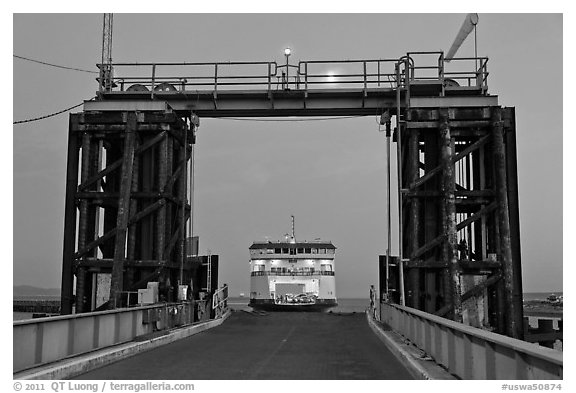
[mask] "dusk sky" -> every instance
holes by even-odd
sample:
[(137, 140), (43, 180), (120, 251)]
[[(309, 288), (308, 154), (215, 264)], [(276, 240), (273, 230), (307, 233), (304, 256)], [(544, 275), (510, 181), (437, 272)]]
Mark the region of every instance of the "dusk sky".
[[(221, 255), (220, 284), (229, 283), (232, 295), (249, 292), (248, 248), (254, 240), (279, 239), (290, 230), (290, 215), (296, 216), (296, 238), (332, 240), (336, 247), (336, 281), (338, 297), (367, 297), (369, 285), (377, 283), (377, 260), (386, 250), (385, 134), (379, 132), (375, 115), (351, 119), (297, 122), (242, 121), (226, 119), (200, 119), (196, 150), (195, 234), (200, 235), (200, 251)], [(466, 14), (114, 14), (113, 61), (122, 62), (284, 61), (283, 48), (292, 47), (291, 61), (314, 60), (399, 58), (409, 51), (448, 50)], [(516, 107), (520, 215), (524, 292), (551, 292), (563, 290), (563, 122), (562, 14), (478, 14), (478, 54), (489, 57), (489, 92), (499, 96), (500, 105)], [(61, 275), (68, 113), (54, 118), (13, 126), (13, 285), (31, 285), (48, 288), (60, 287)], [(101, 56), (102, 14), (14, 14), (13, 54), (65, 66), (95, 71)], [(67, 108), (93, 97), (98, 87), (93, 74), (50, 67), (13, 58), (13, 121), (37, 117)], [(474, 55), (472, 35), (458, 52), (462, 56)]]

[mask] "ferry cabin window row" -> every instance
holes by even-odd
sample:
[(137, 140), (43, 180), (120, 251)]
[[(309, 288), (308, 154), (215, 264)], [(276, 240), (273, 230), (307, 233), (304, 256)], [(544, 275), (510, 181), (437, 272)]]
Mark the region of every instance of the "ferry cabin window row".
[(335, 249), (317, 248), (270, 248), (268, 249), (261, 249), (253, 251), (256, 254), (284, 254), (288, 255), (305, 254), (335, 254)]
[[(312, 273), (316, 271), (314, 267), (271, 267), (269, 272), (278, 273), (301, 272), (310, 272)], [(266, 271), (266, 266), (262, 264), (254, 264), (252, 271), (257, 272)], [(321, 264), (321, 271), (333, 271), (332, 265), (328, 264)]]

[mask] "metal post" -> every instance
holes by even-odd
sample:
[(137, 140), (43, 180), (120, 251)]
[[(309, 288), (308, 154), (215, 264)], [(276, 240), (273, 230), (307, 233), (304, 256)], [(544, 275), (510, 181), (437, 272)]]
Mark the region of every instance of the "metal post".
[(403, 228), (402, 199), (403, 201), (402, 192), (403, 179), (402, 176), (402, 147), (401, 143), (402, 125), (400, 118), (401, 114), (401, 94), (400, 79), (401, 75), (400, 70), (400, 62), (396, 63), (397, 85), (396, 97), (397, 101), (396, 123), (397, 145), (397, 161), (398, 183), (398, 205), (399, 227), (399, 248), (398, 252), (399, 256), (399, 281), (400, 303), (403, 307), (405, 305), (403, 256)]
[(115, 241), (114, 258), (111, 281), (110, 294), (110, 308), (118, 308), (121, 298), (121, 293), (123, 289), (123, 273), (126, 248), (126, 242), (127, 228), (130, 212), (130, 201), (133, 173), (133, 169), (136, 133), (137, 129), (137, 113), (128, 111), (127, 115), (123, 157), (122, 166), (118, 205), (118, 212), (116, 224), (117, 229)]
[(391, 148), (390, 144), (391, 134), (391, 125), (389, 120), (386, 124), (386, 144), (387, 166), (387, 211), (387, 238), (386, 261), (386, 295), (388, 300), (390, 294), (389, 281), (389, 277), (390, 253), (392, 240), (391, 239), (391, 171)]
[(191, 255), (193, 255), (193, 246), (194, 240), (193, 242), (194, 234), (194, 194), (195, 172), (195, 140), (192, 144), (191, 160), (190, 179), (190, 207), (189, 232), (189, 236), (191, 239), (191, 243), (190, 248)]
[(180, 175), (181, 208), (180, 223), (180, 263), (179, 284), (184, 285), (184, 265), (186, 257), (186, 204), (187, 188), (186, 190), (187, 180), (186, 172), (187, 166), (187, 152), (188, 142), (187, 144), (188, 129), (184, 127), (184, 142), (181, 149), (182, 163), (182, 172)]
[(447, 108), (439, 108), (440, 122), (441, 161), (443, 168), (441, 185), (443, 214), (442, 215), (442, 224), (443, 232), (446, 237), (444, 244), (444, 258), (447, 263), (448, 261), (449, 279), (445, 284), (448, 290), (446, 294), (451, 299), (446, 299), (447, 301), (451, 300), (453, 308), (453, 319), (457, 322), (462, 322), (461, 288), (460, 281), (460, 274), (457, 255), (457, 241), (456, 220), (455, 197), (455, 185), (453, 157), (452, 140), (450, 132), (448, 110)]
[(517, 315), (516, 304), (514, 300), (514, 272), (512, 256), (511, 236), (508, 197), (505, 150), (503, 136), (503, 122), (501, 116), (501, 107), (492, 108), (492, 121), (493, 157), (495, 169), (496, 195), (499, 207), (497, 216), (500, 239), (500, 250), (502, 267), (504, 282), (504, 292), (506, 308), (506, 334), (514, 338), (521, 337), (522, 326), (517, 326), (516, 315)]

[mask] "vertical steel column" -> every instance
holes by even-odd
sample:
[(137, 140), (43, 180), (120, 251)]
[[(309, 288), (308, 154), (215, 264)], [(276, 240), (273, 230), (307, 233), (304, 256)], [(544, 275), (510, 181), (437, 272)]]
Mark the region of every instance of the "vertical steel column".
[(116, 238), (112, 271), (110, 294), (110, 304), (112, 308), (120, 307), (121, 293), (123, 289), (123, 273), (126, 248), (126, 241), (127, 229), (130, 213), (130, 201), (133, 173), (133, 167), (135, 151), (135, 143), (137, 128), (137, 113), (128, 111), (127, 115), (123, 157), (121, 172), (120, 190), (119, 194)]
[[(127, 257), (128, 261), (132, 262), (136, 260), (136, 249), (138, 225), (137, 223), (133, 223), (128, 229), (128, 234)], [(134, 157), (131, 190), (132, 194), (138, 192), (140, 184), (139, 180), (140, 162), (140, 155)], [(135, 267), (127, 267), (126, 271), (128, 286), (135, 282)], [(138, 199), (131, 199), (130, 204), (130, 217), (133, 217), (138, 211)], [(137, 149), (139, 145), (139, 136), (136, 134), (135, 143), (135, 149)]]
[[(423, 227), (424, 243), (428, 243), (440, 235), (440, 227), (439, 208), (437, 198), (424, 198), (422, 202), (423, 206)], [(425, 269), (424, 274), (426, 278), (426, 292), (429, 298), (426, 302), (426, 312), (435, 313), (445, 304), (441, 304), (441, 299), (449, 303), (446, 296), (442, 299), (442, 289), (439, 277), (443, 274), (443, 270), (435, 269)], [(438, 135), (424, 131), (422, 137), (424, 141), (424, 162), (425, 172), (427, 173), (435, 168), (439, 165), (439, 154)], [(439, 187), (438, 184), (438, 176), (435, 176), (423, 185), (424, 191), (437, 191)], [(429, 253), (434, 260), (440, 260), (441, 256), (439, 252), (434, 250)]]
[(448, 281), (445, 285), (453, 307), (453, 321), (462, 322), (461, 288), (460, 281), (460, 271), (458, 263), (457, 252), (456, 212), (455, 203), (455, 185), (452, 142), (449, 124), (449, 116), (447, 108), (439, 108), (440, 126), (441, 160), (443, 166), (441, 186), (442, 202), (442, 222), (443, 232), (446, 237), (443, 248), (444, 260), (448, 263), (450, 276)]
[[(137, 233), (137, 224), (135, 223), (130, 225), (128, 233), (128, 239), (127, 256), (128, 260), (134, 260), (135, 258), (136, 243)], [(139, 156), (135, 156), (133, 164), (133, 176), (131, 188), (132, 193), (138, 192), (139, 188), (139, 179), (140, 161)], [(131, 217), (135, 215), (137, 211), (138, 207), (138, 202), (136, 199), (132, 199), (130, 203), (130, 215)], [(135, 144), (135, 148), (139, 147), (138, 146), (138, 138), (136, 138)]]
[[(419, 246), (420, 218), (420, 202), (418, 196), (413, 196), (410, 202), (410, 242), (408, 250), (410, 254), (415, 253)], [(413, 129), (409, 135), (408, 156), (409, 165), (408, 184), (410, 184), (418, 179), (419, 175), (419, 131)], [(421, 272), (419, 268), (413, 265), (409, 272), (410, 282), (410, 286), (412, 297), (411, 306), (417, 309), (421, 309), (420, 294), (420, 280)]]
[[(78, 239), (78, 249), (84, 248), (89, 240), (93, 240), (88, 238), (89, 226), (89, 201), (86, 199), (80, 199), (79, 216)], [(85, 268), (79, 267), (76, 271), (76, 304), (75, 313), (81, 313), (85, 311), (85, 303), (86, 299), (85, 295), (86, 289), (86, 282), (87, 276)], [(82, 149), (81, 178), (81, 182), (86, 181), (90, 175), (91, 153), (91, 136), (88, 132), (84, 132), (82, 136)]]
[[(163, 206), (159, 208), (156, 217), (156, 259), (165, 263), (164, 257), (164, 253), (166, 245), (166, 203)], [(161, 194), (164, 194), (167, 181), (168, 175), (167, 169), (168, 151), (168, 140), (169, 136), (167, 133), (160, 143), (159, 148), (159, 154), (157, 162), (158, 166), (158, 189)], [(164, 195), (160, 196), (164, 199)]]
[(73, 292), (74, 268), (74, 257), (76, 242), (76, 222), (77, 210), (75, 200), (78, 182), (79, 149), (78, 126), (78, 116), (73, 114), (69, 118), (67, 165), (64, 228), (63, 255), (61, 294), (61, 314), (72, 314)]
[[(136, 243), (137, 253), (140, 259), (150, 260), (154, 258), (155, 241), (154, 234), (154, 215), (149, 215), (141, 220), (139, 224), (139, 235)], [(156, 149), (152, 148), (142, 153), (140, 159), (141, 163), (140, 168), (142, 182), (140, 187), (141, 191), (148, 194), (153, 192), (155, 179), (155, 169)], [(148, 198), (138, 202), (142, 210), (149, 206), (152, 202)]]
[(516, 316), (517, 312), (514, 300), (514, 271), (512, 257), (511, 237), (508, 198), (505, 149), (503, 135), (503, 124), (500, 107), (492, 108), (492, 129), (493, 157), (495, 168), (495, 181), (496, 195), (499, 207), (497, 216), (500, 239), (500, 249), (502, 268), (504, 280), (504, 292), (506, 307), (506, 334), (511, 337), (516, 338), (521, 336), (522, 326), (517, 326)]
[(186, 257), (186, 207), (187, 185), (187, 152), (188, 142), (187, 140), (188, 132), (187, 128), (184, 128), (184, 140), (182, 148), (180, 150), (182, 170), (180, 174), (179, 185), (181, 203), (179, 236), (180, 234), (179, 249), (179, 260), (180, 264), (179, 279), (179, 285), (184, 285), (184, 265)]
[(518, 195), (518, 176), (517, 163), (516, 140), (515, 108), (504, 108), (503, 115), (509, 124), (506, 134), (506, 146), (507, 178), (509, 209), (509, 213), (511, 236), (513, 275), (514, 277), (513, 296), (513, 300), (516, 306), (514, 318), (516, 322), (517, 333), (520, 339), (523, 339), (524, 332), (522, 328), (524, 323), (523, 312), (523, 301), (522, 278), (521, 261), (520, 238), (519, 200)]
[[(171, 239), (176, 230), (178, 208), (177, 203), (168, 203), (164, 205), (165, 209), (165, 241), (164, 239), (165, 248), (162, 253), (162, 259), (169, 263), (176, 262), (172, 256), (177, 253), (173, 253), (174, 247), (169, 246)], [(172, 176), (174, 175), (174, 164), (175, 158), (174, 145), (174, 137), (167, 133), (166, 138), (166, 182), (164, 186), (160, 185), (161, 192), (174, 197), (175, 195), (174, 189), (176, 180), (172, 180)], [(170, 248), (170, 252), (166, 252), (168, 248)]]
[(399, 248), (398, 252), (399, 274), (399, 281), (400, 303), (403, 307), (405, 303), (404, 272), (403, 263), (403, 211), (402, 207), (403, 201), (403, 195), (402, 190), (403, 182), (402, 159), (402, 136), (401, 105), (401, 82), (400, 61), (396, 65), (397, 88), (396, 91), (396, 102), (397, 106), (396, 111), (396, 124), (397, 146), (397, 162), (398, 184), (398, 207), (399, 227), (398, 240)]
[(390, 302), (390, 290), (389, 286), (390, 276), (389, 272), (390, 268), (390, 259), (392, 240), (391, 232), (392, 228), (391, 221), (391, 155), (390, 141), (391, 137), (391, 125), (389, 120), (386, 124), (386, 142), (387, 164), (387, 233), (387, 238), (386, 261), (386, 299)]

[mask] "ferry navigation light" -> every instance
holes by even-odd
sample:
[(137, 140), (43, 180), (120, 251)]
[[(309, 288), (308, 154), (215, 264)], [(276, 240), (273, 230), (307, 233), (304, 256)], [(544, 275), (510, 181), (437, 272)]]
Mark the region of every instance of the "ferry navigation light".
[(291, 55), (291, 48), (288, 47), (284, 49), (284, 53), (286, 57), (287, 57)]

